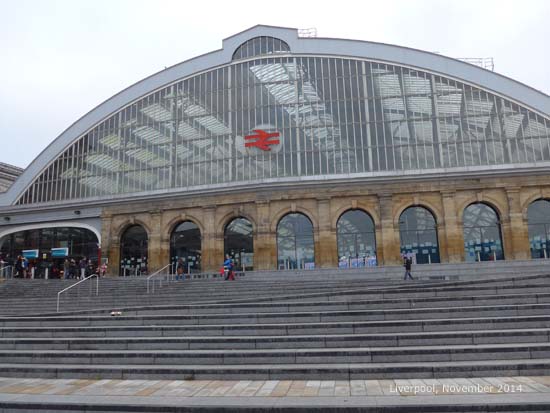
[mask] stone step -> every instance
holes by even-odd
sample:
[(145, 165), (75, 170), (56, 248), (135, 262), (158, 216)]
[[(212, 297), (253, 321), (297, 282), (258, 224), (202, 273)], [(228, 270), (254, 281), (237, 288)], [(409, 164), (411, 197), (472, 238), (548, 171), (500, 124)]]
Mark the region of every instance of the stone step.
[(109, 337), (71, 338), (67, 337), (51, 338), (0, 338), (0, 350), (156, 350), (251, 349), (330, 348), (373, 347), (388, 346), (393, 347), (443, 345), (464, 345), (512, 343), (550, 343), (550, 328), (540, 329), (476, 330), (465, 331), (398, 333), (313, 335), (263, 336), (201, 336), (191, 337), (187, 336), (169, 337)]
[(237, 365), (268, 364), (272, 365), (283, 364), (312, 364), (323, 363), (328, 364), (351, 363), (397, 363), (410, 361), (431, 363), (432, 362), (468, 361), (479, 360), (521, 360), (550, 358), (550, 343), (514, 343), (512, 344), (497, 344), (430, 346), (379, 347), (359, 348), (260, 349), (186, 350), (30, 350), (0, 350), (0, 364), (52, 364), (108, 365), (129, 364), (174, 365)]
[[(506, 285), (495, 287), (485, 285), (472, 288), (448, 286), (434, 287), (427, 287), (411, 286), (406, 289), (394, 289), (374, 291), (370, 289), (361, 289), (347, 290), (318, 293), (298, 294), (277, 296), (272, 295), (265, 297), (257, 295), (253, 298), (226, 299), (220, 302), (244, 303), (251, 303), (259, 301), (285, 303), (300, 299), (301, 302), (310, 301), (318, 302), (323, 299), (337, 301), (368, 299), (369, 300), (394, 299), (398, 297), (402, 299), (406, 297), (415, 298), (443, 297), (450, 296), (454, 297), (476, 295), (497, 295), (510, 294), (516, 292), (536, 294), (550, 290), (550, 284), (527, 284), (525, 285)], [(161, 300), (150, 296), (142, 297), (133, 297), (129, 300), (120, 297), (113, 300), (102, 297), (91, 296), (93, 297), (84, 297), (70, 304), (62, 300), (62, 308), (81, 308), (92, 307), (96, 309), (103, 308), (110, 311), (114, 308), (118, 309), (145, 303), (150, 304), (158, 302), (167, 303), (174, 302), (179, 304), (183, 301), (188, 301), (185, 296), (163, 297)], [(47, 305), (44, 301), (36, 302), (29, 300), (23, 301), (14, 299), (3, 301), (6, 305), (4, 312), (7, 315), (16, 315), (39, 312), (50, 314), (54, 314), (55, 305), (54, 298), (50, 298)], [(209, 295), (207, 302), (219, 302), (218, 300), (213, 300)]]
[(445, 319), (370, 321), (342, 322), (267, 324), (185, 325), (157, 325), (127, 326), (103, 325), (87, 327), (83, 326), (60, 326), (55, 324), (45, 327), (0, 327), (0, 338), (61, 338), (72, 337), (76, 338), (95, 337), (141, 337), (220, 336), (231, 337), (254, 336), (278, 336), (355, 334), (394, 333), (447, 332), (516, 329), (529, 329), (550, 328), (550, 315), (526, 316), (516, 316), (508, 317), (499, 315), (490, 317), (459, 318)]
[[(498, 396), (487, 401), (480, 396), (458, 396), (453, 395), (432, 397), (425, 397), (420, 401), (406, 397), (404, 401), (394, 398), (387, 401), (379, 397), (322, 396), (305, 398), (301, 397), (262, 397), (229, 397), (225, 396), (194, 398), (178, 394), (167, 397), (135, 397), (124, 395), (114, 397), (109, 394), (75, 396), (74, 394), (59, 396), (47, 394), (25, 394), (18, 394), (17, 398), (4, 396), (8, 400), (2, 400), (0, 394), (0, 408), (2, 412), (46, 412), (87, 413), (91, 411), (101, 413), (149, 413), (153, 412), (174, 413), (234, 413), (251, 412), (274, 413), (289, 412), (312, 413), (332, 413), (336, 412), (355, 413), (516, 413), (537, 413), (550, 411), (550, 401), (546, 395), (528, 393), (521, 399), (517, 396)], [(245, 381), (251, 386), (255, 382)]]
[(3, 377), (23, 377), (69, 379), (132, 379), (155, 380), (278, 380), (317, 380), (321, 377), (325, 380), (386, 379), (398, 377), (405, 379), (419, 378), (470, 377), (542, 376), (550, 375), (550, 359), (515, 360), (489, 360), (434, 362), (372, 363), (310, 364), (251, 364), (216, 366), (193, 365), (181, 366), (162, 366), (143, 364), (130, 365), (126, 364), (117, 365), (23, 364), (0, 364)]
[[(221, 282), (216, 284), (222, 288), (229, 290), (243, 288), (248, 285), (257, 287), (262, 286), (268, 287), (273, 286), (275, 287), (290, 283), (296, 287), (303, 286), (308, 286), (312, 288), (323, 285), (328, 286), (339, 284), (342, 285), (350, 285), (360, 283), (369, 282), (369, 284), (386, 283), (403, 283), (397, 279), (368, 279), (348, 280), (344, 279), (326, 280), (314, 279), (307, 281), (294, 278), (287, 280), (279, 278), (272, 280), (266, 280), (242, 279), (238, 281), (246, 281), (245, 283), (239, 282), (235, 283), (229, 282)], [(33, 293), (39, 296), (47, 292), (57, 293), (60, 289), (74, 284), (77, 280), (8, 280), (4, 285), (0, 287), (0, 297), (8, 296), (18, 292), (22, 292), (29, 296)], [(100, 289), (110, 292), (116, 285), (116, 290), (133, 292), (146, 290), (146, 282), (143, 278), (138, 280), (132, 279), (113, 282), (113, 279), (103, 278), (100, 282)], [(188, 289), (201, 288), (204, 282), (212, 283), (216, 281), (208, 280), (202, 280), (200, 281), (191, 281), (172, 283), (168, 285), (185, 285)], [(515, 270), (511, 271), (505, 275), (508, 277), (518, 274)], [(505, 278), (492, 275), (491, 278)], [(85, 288), (88, 282), (81, 285)], [(475, 280), (462, 280), (467, 281), (475, 282)]]
[[(357, 299), (342, 301), (294, 301), (258, 303), (231, 303), (180, 305), (169, 305), (147, 306), (125, 307), (117, 305), (116, 309), (126, 315), (186, 314), (241, 313), (297, 312), (306, 311), (331, 310), (335, 311), (369, 309), (426, 308), (437, 306), (455, 306), (462, 305), (466, 306), (512, 304), (538, 304), (550, 302), (550, 292), (542, 293), (494, 294), (495, 295), (461, 296), (457, 295), (415, 298)], [(40, 316), (101, 314), (110, 313), (112, 309), (88, 310), (40, 314)], [(383, 293), (379, 295), (383, 297)]]
[(47, 326), (62, 326), (123, 325), (127, 326), (152, 325), (167, 325), (240, 324), (271, 324), (341, 322), (350, 321), (403, 320), (476, 317), (544, 315), (550, 313), (550, 303), (539, 304), (491, 305), (448, 307), (438, 307), (403, 309), (324, 311), (319, 312), (309, 311), (289, 313), (284, 312), (276, 313), (251, 313), (194, 315), (180, 314), (128, 316), (113, 317), (105, 316), (89, 316), (41, 317), (0, 317), (0, 327)]
[[(193, 314), (197, 315), (212, 314), (266, 313), (281, 312), (286, 313), (323, 310), (328, 311), (391, 309), (404, 309), (442, 307), (497, 305), (509, 304), (513, 305), (550, 303), (550, 293), (535, 294), (528, 293), (526, 294), (503, 294), (472, 296), (442, 296), (423, 298), (397, 298), (338, 301), (320, 301), (249, 303), (227, 303), (211, 304), (140, 306), (123, 306), (120, 302), (115, 306), (91, 310), (81, 310), (67, 311), (59, 313), (46, 311), (33, 316), (42, 317), (110, 314), (112, 310), (120, 311), (125, 316), (176, 314)], [(17, 312), (15, 307), (10, 315), (23, 316), (25, 312)]]

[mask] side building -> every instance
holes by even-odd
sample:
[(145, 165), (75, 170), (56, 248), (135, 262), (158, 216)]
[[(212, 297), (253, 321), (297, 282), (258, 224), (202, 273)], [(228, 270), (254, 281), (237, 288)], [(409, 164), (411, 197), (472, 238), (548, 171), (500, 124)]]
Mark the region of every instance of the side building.
[(7, 190), (19, 176), (23, 171), (23, 169), (15, 166), (0, 162), (0, 193), (7, 191)]
[(59, 266), (65, 257), (108, 260), (112, 275), (149, 273), (182, 259), (188, 271), (217, 271), (226, 253), (232, 255), (240, 269), (277, 269), (343, 267), (398, 264), (403, 253), (412, 253), (417, 263), (480, 261), (549, 258), (550, 250), (550, 96), (517, 81), (473, 65), (436, 54), (393, 45), (351, 40), (299, 37), (297, 29), (257, 26), (223, 40), (223, 48), (170, 67), (125, 89), (79, 119), (49, 145), (0, 198), (0, 253), (13, 257), (23, 252), (42, 266)]

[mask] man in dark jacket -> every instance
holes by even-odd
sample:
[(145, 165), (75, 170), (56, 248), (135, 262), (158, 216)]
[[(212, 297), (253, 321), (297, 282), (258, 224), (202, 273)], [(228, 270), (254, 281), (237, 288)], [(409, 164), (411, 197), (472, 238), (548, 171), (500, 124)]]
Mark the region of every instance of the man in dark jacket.
[(405, 279), (406, 281), (408, 276), (412, 281), (413, 279), (411, 272), (412, 262), (412, 257), (405, 255), (404, 258), (404, 264), (405, 270), (404, 281)]

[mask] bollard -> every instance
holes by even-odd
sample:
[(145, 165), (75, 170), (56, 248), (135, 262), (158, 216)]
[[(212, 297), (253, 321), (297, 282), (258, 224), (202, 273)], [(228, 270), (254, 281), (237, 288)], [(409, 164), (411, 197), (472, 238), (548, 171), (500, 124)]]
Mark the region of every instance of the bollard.
[(47, 267), (45, 270), (45, 279), (48, 279), (49, 271), (49, 270)]

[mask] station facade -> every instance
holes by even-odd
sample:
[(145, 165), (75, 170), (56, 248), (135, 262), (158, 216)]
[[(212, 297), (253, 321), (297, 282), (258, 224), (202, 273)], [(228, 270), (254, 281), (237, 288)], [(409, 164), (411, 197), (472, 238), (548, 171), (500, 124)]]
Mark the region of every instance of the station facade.
[(226, 253), (234, 257), (237, 267), (249, 270), (339, 268), (400, 264), (402, 254), (411, 254), (418, 264), (454, 262), (550, 258), (550, 97), (519, 82), (465, 62), (422, 51), (385, 44), (340, 39), (300, 38), (296, 29), (257, 26), (224, 40), (222, 49), (173, 66), (123, 90), (75, 122), (40, 154), (0, 199), (0, 253), (9, 258), (24, 253), (48, 265), (58, 265), (63, 258), (85, 256), (99, 262), (108, 258), (111, 275), (150, 273), (182, 259), (188, 271), (203, 272), (218, 271)]

